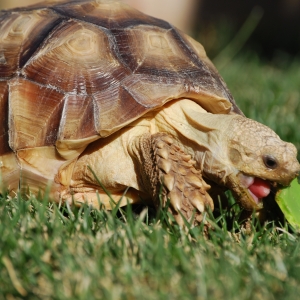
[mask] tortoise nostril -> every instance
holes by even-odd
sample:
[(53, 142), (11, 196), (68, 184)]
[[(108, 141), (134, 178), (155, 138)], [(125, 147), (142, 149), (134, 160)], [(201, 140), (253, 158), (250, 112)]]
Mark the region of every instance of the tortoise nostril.
[(264, 155), (263, 157), (263, 161), (266, 167), (270, 169), (275, 169), (279, 166), (278, 165), (277, 161), (275, 157), (271, 155)]

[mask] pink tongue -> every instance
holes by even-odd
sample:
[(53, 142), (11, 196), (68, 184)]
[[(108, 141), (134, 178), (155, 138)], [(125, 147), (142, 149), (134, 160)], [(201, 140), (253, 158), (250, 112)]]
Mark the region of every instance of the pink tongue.
[(263, 198), (267, 196), (270, 192), (270, 184), (267, 182), (261, 179), (257, 178), (255, 178), (253, 183), (252, 185), (248, 187), (251, 192), (258, 198)]

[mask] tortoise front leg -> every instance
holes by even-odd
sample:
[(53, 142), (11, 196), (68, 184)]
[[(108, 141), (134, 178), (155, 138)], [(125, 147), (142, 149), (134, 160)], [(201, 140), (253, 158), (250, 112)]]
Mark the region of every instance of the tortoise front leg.
[[(208, 206), (213, 210), (213, 202), (207, 191), (210, 187), (203, 179), (200, 171), (194, 168), (196, 162), (192, 160), (190, 155), (187, 154), (174, 143), (174, 139), (166, 133), (158, 133), (153, 135), (146, 134), (139, 138), (136, 148), (139, 150), (138, 157), (140, 163), (143, 185), (147, 191), (151, 193), (156, 208), (160, 207), (160, 200), (165, 207), (168, 197), (170, 200), (170, 210), (174, 216), (179, 225), (184, 225), (181, 213), (190, 223), (194, 214), (193, 224), (201, 223), (203, 217), (202, 214)], [(161, 200), (158, 198), (161, 193)]]

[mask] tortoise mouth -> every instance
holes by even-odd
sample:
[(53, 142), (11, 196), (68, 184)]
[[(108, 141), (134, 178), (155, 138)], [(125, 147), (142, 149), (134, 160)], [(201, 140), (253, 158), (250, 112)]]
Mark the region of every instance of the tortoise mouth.
[(254, 206), (262, 207), (263, 203), (263, 198), (267, 197), (270, 194), (271, 190), (271, 183), (268, 181), (257, 177), (245, 175), (245, 174), (240, 173), (239, 176), (240, 183), (241, 187), (245, 190), (248, 196), (255, 204)]

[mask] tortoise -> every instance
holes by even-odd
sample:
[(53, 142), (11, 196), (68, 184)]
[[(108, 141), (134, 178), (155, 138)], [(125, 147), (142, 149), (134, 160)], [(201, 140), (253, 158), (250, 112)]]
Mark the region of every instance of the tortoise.
[(219, 186), (230, 190), (243, 208), (250, 211), (263, 209), (263, 200), (270, 192), (270, 187), (274, 185), (289, 185), (300, 169), (296, 156), (297, 150), (292, 144), (282, 141), (276, 133), (266, 126), (244, 116), (217, 70), (208, 58), (202, 45), (167, 22), (144, 14), (119, 1), (97, 0), (75, 0), (71, 1), (50, 1), (26, 7), (0, 12), (0, 162), (2, 178), (2, 188), (10, 191), (35, 194), (48, 190), (52, 199), (78, 205), (86, 203), (96, 208), (103, 206), (110, 210), (114, 204), (111, 200), (122, 205), (144, 201), (158, 208), (169, 203), (169, 209), (179, 224), (183, 224), (182, 216), (191, 222), (201, 222), (204, 212), (214, 208), (213, 194)]

